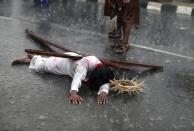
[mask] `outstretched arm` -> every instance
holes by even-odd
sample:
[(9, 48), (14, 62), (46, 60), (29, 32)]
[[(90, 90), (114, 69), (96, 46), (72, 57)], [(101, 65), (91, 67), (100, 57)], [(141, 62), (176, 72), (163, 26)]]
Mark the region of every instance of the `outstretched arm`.
[(106, 104), (107, 102), (107, 98), (108, 94), (105, 92), (100, 92), (102, 93), (98, 95), (97, 99), (97, 103), (100, 104)]
[(81, 98), (78, 94), (79, 90), (79, 89), (81, 86), (81, 82), (86, 78), (87, 70), (87, 63), (85, 64), (84, 60), (80, 62), (77, 67), (75, 71), (75, 72), (71, 85), (70, 95), (69, 99), (70, 103), (75, 104), (79, 104), (83, 102), (82, 96)]
[(73, 104), (81, 104), (83, 102), (83, 98), (81, 97), (76, 93), (79, 93), (75, 90), (72, 90), (69, 98), (69, 102)]
[(97, 98), (97, 103), (100, 104), (106, 104), (107, 103), (107, 99), (109, 91), (110, 85), (109, 83), (102, 85), (99, 90)]

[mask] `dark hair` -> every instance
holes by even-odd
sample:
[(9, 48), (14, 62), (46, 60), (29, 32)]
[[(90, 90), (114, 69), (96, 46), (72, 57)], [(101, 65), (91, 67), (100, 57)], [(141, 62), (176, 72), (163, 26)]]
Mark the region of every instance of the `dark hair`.
[(104, 84), (109, 83), (109, 80), (112, 80), (114, 78), (114, 74), (112, 70), (108, 67), (106, 66), (101, 66), (103, 67), (96, 68), (92, 71), (90, 76), (91, 88), (93, 91), (98, 91), (101, 85), (102, 86)]

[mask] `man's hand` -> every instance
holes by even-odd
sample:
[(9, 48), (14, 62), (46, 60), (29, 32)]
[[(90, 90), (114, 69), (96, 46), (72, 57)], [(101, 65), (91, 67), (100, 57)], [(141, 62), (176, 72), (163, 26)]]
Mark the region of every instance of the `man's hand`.
[(80, 97), (77, 93), (77, 91), (73, 90), (72, 89), (71, 94), (69, 98), (69, 102), (73, 104), (81, 104), (83, 101), (82, 97)]
[(97, 103), (102, 104), (106, 104), (107, 102), (107, 95), (109, 95), (105, 92), (100, 92), (102, 93), (98, 95), (97, 99)]

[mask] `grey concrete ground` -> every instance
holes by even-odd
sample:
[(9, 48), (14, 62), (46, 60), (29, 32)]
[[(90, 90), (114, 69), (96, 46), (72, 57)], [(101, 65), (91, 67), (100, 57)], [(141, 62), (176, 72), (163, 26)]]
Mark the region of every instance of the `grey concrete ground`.
[[(76, 131), (119, 131), (117, 130), (127, 131), (131, 130), (138, 131), (149, 131), (153, 130), (164, 131), (194, 131), (194, 61), (192, 60), (155, 52), (134, 46), (139, 45), (172, 52), (188, 56), (194, 57), (194, 36), (194, 20), (191, 16), (178, 15), (168, 12), (148, 12), (144, 9), (141, 9), (141, 24), (137, 30), (133, 29), (130, 40), (134, 45), (126, 54), (116, 54), (110, 50), (110, 44), (114, 41), (107, 38), (107, 34), (108, 30), (107, 23), (108, 18), (103, 16), (103, 5), (92, 1), (86, 2), (82, 2), (71, 0), (64, 1), (60, 0), (51, 1), (50, 6), (46, 7), (34, 6), (33, 1), (17, 0), (0, 0), (0, 84), (0, 131)], [(126, 94), (118, 95), (112, 92), (109, 94), (109, 100), (107, 105), (98, 105), (95, 101), (96, 95), (85, 87), (81, 88), (80, 94), (85, 100), (83, 104), (79, 105), (72, 105), (68, 103), (69, 90), (71, 81), (69, 77), (46, 74), (38, 74), (30, 71), (26, 65), (12, 67), (9, 62), (15, 57), (24, 55), (24, 48), (43, 49), (47, 50), (25, 36), (24, 31), (26, 27), (55, 42), (59, 43), (68, 48), (80, 52), (113, 59), (128, 60), (134, 60), (146, 63), (163, 65), (165, 70), (158, 72), (146, 72), (139, 68), (127, 72), (119, 71), (115, 71), (117, 77), (127, 76), (131, 78), (138, 76), (140, 80), (145, 81), (145, 90), (141, 95), (135, 96), (130, 96)]]

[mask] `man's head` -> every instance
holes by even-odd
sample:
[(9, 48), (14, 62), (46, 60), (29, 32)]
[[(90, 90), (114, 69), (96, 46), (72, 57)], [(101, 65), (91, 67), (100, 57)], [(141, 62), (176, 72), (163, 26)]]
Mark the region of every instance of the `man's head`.
[(109, 67), (105, 66), (102, 66), (95, 68), (94, 71), (93, 70), (90, 76), (90, 81), (92, 82), (92, 86), (91, 89), (95, 91), (98, 91), (100, 87), (101, 86), (107, 83), (114, 78), (114, 74), (113, 72)]

